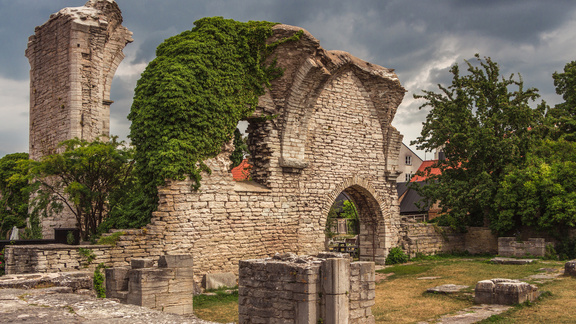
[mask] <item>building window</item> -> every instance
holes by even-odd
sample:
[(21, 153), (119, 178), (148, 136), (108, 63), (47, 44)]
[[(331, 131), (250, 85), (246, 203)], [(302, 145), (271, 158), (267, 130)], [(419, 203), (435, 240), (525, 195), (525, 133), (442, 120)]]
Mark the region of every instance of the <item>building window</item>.
[(405, 182), (410, 182), (410, 180), (412, 176), (412, 174), (406, 173), (405, 176)]
[(405, 164), (408, 165), (412, 165), (411, 160), (411, 156), (407, 155), (406, 157), (405, 155)]

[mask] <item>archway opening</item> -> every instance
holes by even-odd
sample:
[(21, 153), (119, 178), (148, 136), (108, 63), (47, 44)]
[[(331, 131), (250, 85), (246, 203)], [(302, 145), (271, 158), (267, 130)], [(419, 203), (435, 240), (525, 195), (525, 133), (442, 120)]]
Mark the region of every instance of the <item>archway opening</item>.
[(384, 247), (383, 237), (384, 231), (384, 226), (383, 219), (379, 204), (376, 200), (366, 189), (356, 185), (344, 189), (338, 196), (333, 203), (328, 213), (325, 230), (326, 242), (325, 246), (327, 251), (346, 253), (350, 254), (354, 259), (365, 261), (374, 261), (378, 263), (382, 263)]

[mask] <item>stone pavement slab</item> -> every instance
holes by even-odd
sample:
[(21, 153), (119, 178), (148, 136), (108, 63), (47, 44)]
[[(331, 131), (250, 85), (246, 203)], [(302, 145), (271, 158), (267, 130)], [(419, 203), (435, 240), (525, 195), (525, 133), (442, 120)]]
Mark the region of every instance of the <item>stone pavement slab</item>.
[(4, 323), (105, 323), (109, 324), (132, 323), (174, 323), (209, 324), (214, 322), (204, 321), (192, 316), (182, 316), (153, 310), (139, 306), (122, 304), (112, 299), (98, 299), (91, 296), (60, 292), (64, 287), (55, 287), (58, 288), (30, 289), (0, 289), (0, 321)]

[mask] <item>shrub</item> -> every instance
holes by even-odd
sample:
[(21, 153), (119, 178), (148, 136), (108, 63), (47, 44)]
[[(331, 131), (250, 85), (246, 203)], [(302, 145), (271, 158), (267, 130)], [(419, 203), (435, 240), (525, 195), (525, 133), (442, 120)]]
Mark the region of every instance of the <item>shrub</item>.
[(399, 247), (395, 247), (390, 250), (390, 251), (385, 261), (385, 264), (390, 265), (394, 264), (405, 263), (409, 260), (409, 256), (405, 254), (405, 252)]

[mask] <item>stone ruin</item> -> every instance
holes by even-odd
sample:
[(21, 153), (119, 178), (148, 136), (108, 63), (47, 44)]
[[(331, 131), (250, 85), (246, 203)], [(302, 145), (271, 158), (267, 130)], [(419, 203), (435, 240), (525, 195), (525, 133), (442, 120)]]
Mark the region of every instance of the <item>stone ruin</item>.
[[(112, 80), (118, 66), (124, 57), (122, 50), (129, 43), (133, 41), (131, 32), (122, 25), (122, 16), (118, 5), (112, 0), (90, 0), (83, 7), (65, 8), (50, 16), (48, 21), (35, 29), (35, 34), (29, 38), (26, 54), (30, 64), (30, 105), (29, 150), (30, 158), (36, 160), (45, 155), (55, 153), (59, 142), (76, 137), (80, 139), (91, 141), (100, 136), (109, 136), (110, 116), (110, 92)], [(53, 228), (64, 227), (75, 227), (76, 221), (72, 215), (65, 212), (55, 217), (47, 217), (42, 220), (44, 238), (53, 238)]]
[[(132, 258), (144, 258), (190, 253), (194, 259), (196, 282), (199, 286), (205, 273), (237, 272), (240, 260), (259, 258), (285, 252), (314, 255), (325, 250), (325, 226), (328, 213), (337, 196), (343, 192), (353, 199), (359, 213), (360, 225), (359, 241), (360, 259), (383, 264), (389, 249), (398, 244), (400, 220), (395, 181), (400, 171), (397, 164), (402, 137), (391, 124), (405, 91), (393, 70), (363, 61), (345, 52), (324, 50), (311, 34), (305, 31), (299, 41), (282, 43), (273, 54), (284, 73), (260, 99), (256, 112), (247, 120), (252, 181), (236, 182), (232, 178), (228, 156), (233, 148), (230, 143), (224, 146), (220, 155), (205, 161), (213, 173), (203, 175), (201, 191), (192, 191), (190, 181), (170, 181), (159, 189), (159, 205), (149, 225), (142, 229), (126, 231), (126, 236), (107, 252), (111, 255), (110, 266), (127, 266)], [(53, 151), (55, 143), (76, 136), (89, 140), (108, 131), (110, 83), (115, 70), (123, 57), (122, 48), (131, 41), (130, 32), (120, 25), (122, 19), (117, 4), (111, 0), (91, 0), (83, 8), (67, 8), (52, 16), (31, 38), (27, 54), (31, 64), (31, 108), (30, 151), (33, 159)], [(276, 24), (269, 42), (291, 36), (303, 28)], [(71, 217), (58, 219), (42, 219), (44, 229), (74, 226), (75, 220)]]
[(475, 289), (475, 304), (488, 304), (511, 305), (520, 304), (528, 301), (533, 303), (539, 296), (538, 287), (518, 280), (506, 279), (493, 279), (489, 280), (482, 280), (477, 283)]
[(278, 254), (271, 258), (240, 261), (239, 293), (239, 324), (256, 323), (372, 323), (376, 322), (370, 308), (375, 304), (375, 271), (373, 262), (351, 262), (348, 257), (338, 253), (323, 253), (315, 257), (303, 256), (287, 253), (282, 255)]
[(105, 270), (106, 278), (106, 297), (119, 299), (123, 303), (141, 306), (161, 311), (183, 315), (193, 314), (193, 259), (188, 255), (167, 255), (159, 258), (155, 268), (153, 259), (131, 259), (131, 267), (109, 268)]

